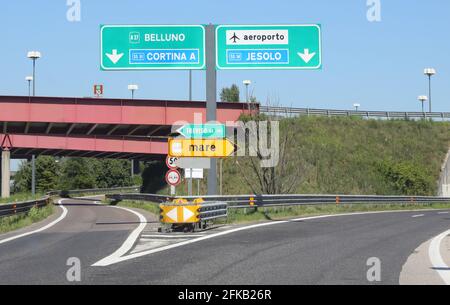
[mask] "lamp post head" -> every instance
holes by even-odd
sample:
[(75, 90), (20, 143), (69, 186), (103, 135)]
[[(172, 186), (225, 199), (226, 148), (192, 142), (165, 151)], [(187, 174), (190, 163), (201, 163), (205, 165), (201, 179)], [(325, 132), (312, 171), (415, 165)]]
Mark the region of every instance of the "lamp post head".
[(428, 68), (424, 69), (424, 74), (428, 76), (432, 76), (436, 74), (436, 70), (433, 68)]
[(25, 79), (26, 81), (31, 82), (33, 79), (33, 77), (31, 76), (26, 76)]
[(251, 80), (245, 80), (244, 79), (243, 84), (247, 86), (251, 84)]
[(131, 84), (129, 85), (128, 86), (128, 90), (132, 91), (137, 90), (139, 89), (138, 85)]
[(422, 102), (424, 102), (428, 100), (428, 97), (424, 95), (420, 95), (422, 96), (418, 96), (418, 100)]
[(40, 58), (41, 58), (41, 53), (38, 51), (30, 51), (27, 53), (27, 57), (34, 60)]

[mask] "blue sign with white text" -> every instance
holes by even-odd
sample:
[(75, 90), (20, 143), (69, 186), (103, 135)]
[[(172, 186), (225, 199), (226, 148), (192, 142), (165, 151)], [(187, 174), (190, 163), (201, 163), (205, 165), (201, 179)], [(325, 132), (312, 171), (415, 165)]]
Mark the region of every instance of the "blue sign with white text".
[(227, 63), (230, 64), (289, 64), (289, 53), (288, 49), (233, 49), (231, 50), (227, 50)]
[(130, 64), (199, 64), (199, 49), (158, 49), (131, 49), (129, 58)]

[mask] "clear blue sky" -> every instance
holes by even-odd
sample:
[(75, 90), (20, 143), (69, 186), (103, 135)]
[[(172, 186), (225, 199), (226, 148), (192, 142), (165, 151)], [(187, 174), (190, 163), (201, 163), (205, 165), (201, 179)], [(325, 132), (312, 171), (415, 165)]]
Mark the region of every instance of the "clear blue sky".
[[(349, 109), (354, 102), (362, 104), (362, 109), (375, 110), (419, 110), (418, 95), (427, 94), (427, 83), (422, 71), (427, 66), (436, 68), (438, 73), (434, 79), (433, 111), (450, 111), (450, 40), (448, 34), (450, 27), (450, 0), (411, 1), (403, 0), (382, 0), (381, 22), (369, 23), (366, 17), (366, 0), (281, 0), (273, 1), (249, 0), (245, 1), (229, 0), (178, 0), (160, 1), (138, 0), (81, 0), (81, 22), (68, 22), (66, 18), (68, 7), (65, 0), (44, 0), (34, 1), (16, 0), (0, 2), (0, 95), (26, 95), (27, 89), (24, 77), (31, 73), (31, 63), (26, 57), (27, 50), (40, 50), (43, 56), (37, 63), (37, 95), (56, 96), (90, 96), (93, 83), (105, 84), (106, 97), (128, 97), (127, 84), (136, 83), (141, 85), (136, 97), (154, 99), (188, 99), (188, 71), (102, 72), (99, 68), (99, 24), (208, 24), (321, 23), (323, 31), (323, 70), (316, 71), (218, 71), (218, 89), (238, 82), (243, 92), (242, 79), (249, 79), (253, 81), (252, 89), (259, 100), (288, 106)], [(194, 71), (194, 99), (205, 100), (204, 71)]]

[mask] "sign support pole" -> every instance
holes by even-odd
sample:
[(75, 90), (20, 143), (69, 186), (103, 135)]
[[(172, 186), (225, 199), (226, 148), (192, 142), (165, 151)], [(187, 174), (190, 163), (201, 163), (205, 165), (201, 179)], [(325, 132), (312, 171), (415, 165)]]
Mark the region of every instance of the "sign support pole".
[[(217, 93), (217, 85), (216, 62), (215, 30), (215, 26), (209, 23), (206, 27), (206, 39), (205, 43), (206, 53), (206, 97), (207, 101), (206, 120), (209, 121), (216, 121)], [(208, 181), (207, 179), (208, 187), (208, 195), (217, 195), (217, 161), (215, 158), (211, 158), (210, 163), (211, 161), (210, 168), (208, 171)]]
[(190, 169), (191, 173), (191, 177), (188, 180), (188, 196), (192, 196), (192, 179), (193, 181), (192, 176), (192, 169)]

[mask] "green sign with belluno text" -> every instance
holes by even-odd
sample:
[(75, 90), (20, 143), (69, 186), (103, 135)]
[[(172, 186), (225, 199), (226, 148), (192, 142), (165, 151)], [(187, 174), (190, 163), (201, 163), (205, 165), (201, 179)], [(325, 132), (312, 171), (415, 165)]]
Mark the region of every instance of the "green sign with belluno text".
[(102, 25), (100, 28), (101, 52), (101, 63), (100, 65), (102, 70), (158, 70), (173, 69), (205, 69), (205, 27), (202, 25)]

